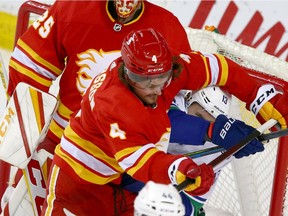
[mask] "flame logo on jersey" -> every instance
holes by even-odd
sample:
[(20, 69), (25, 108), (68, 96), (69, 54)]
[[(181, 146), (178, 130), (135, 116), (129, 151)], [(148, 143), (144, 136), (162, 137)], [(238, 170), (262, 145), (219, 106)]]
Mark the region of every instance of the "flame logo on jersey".
[(80, 94), (83, 95), (86, 89), (90, 84), (93, 78), (102, 72), (106, 70), (111, 63), (111, 62), (117, 58), (121, 55), (120, 51), (116, 50), (114, 51), (104, 52), (101, 48), (99, 51), (92, 49), (88, 49), (88, 50), (84, 52), (77, 55), (77, 56), (79, 60), (75, 62), (79, 67), (80, 68), (77, 74), (76, 82), (76, 86)]

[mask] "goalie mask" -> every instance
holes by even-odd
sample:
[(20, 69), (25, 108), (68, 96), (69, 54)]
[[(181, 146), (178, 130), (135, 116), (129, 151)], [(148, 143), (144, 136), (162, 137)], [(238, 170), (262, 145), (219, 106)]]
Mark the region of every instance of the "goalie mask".
[(221, 114), (228, 115), (230, 110), (231, 102), (232, 98), (230, 94), (220, 89), (219, 87), (211, 86), (212, 87), (207, 87), (203, 89), (199, 90), (194, 93), (190, 92), (192, 91), (187, 91), (185, 98), (186, 107), (188, 108), (192, 103), (196, 102), (202, 106), (205, 110), (215, 118), (217, 118), (217, 116)]
[(136, 0), (116, 0), (116, 12), (118, 16), (122, 18), (126, 18), (130, 16), (135, 11), (137, 7), (140, 3), (142, 1)]
[(145, 186), (139, 193), (136, 198), (134, 202), (134, 216), (141, 216), (145, 215), (154, 216), (183, 216), (185, 212), (184, 207), (182, 200), (179, 193), (173, 185), (171, 184), (168, 185), (155, 183), (149, 180)]
[(148, 84), (153, 79), (159, 78), (163, 79), (167, 78), (167, 82), (165, 87), (170, 83), (172, 72), (172, 56), (167, 44), (163, 38), (158, 32), (151, 28), (145, 29), (131, 32), (127, 35), (123, 42), (121, 50), (121, 54), (125, 65), (124, 69), (125, 73), (129, 80), (129, 81), (143, 83), (147, 82)]

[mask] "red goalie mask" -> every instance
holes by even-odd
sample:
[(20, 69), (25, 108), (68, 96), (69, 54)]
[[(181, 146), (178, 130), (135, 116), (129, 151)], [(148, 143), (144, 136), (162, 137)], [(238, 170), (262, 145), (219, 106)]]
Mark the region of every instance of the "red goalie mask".
[(118, 16), (122, 18), (126, 18), (132, 14), (140, 3), (142, 1), (136, 0), (116, 0), (116, 12)]

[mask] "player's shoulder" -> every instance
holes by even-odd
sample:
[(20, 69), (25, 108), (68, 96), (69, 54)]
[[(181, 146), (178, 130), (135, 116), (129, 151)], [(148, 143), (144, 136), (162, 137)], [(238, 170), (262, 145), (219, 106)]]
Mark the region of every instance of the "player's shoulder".
[(148, 1), (144, 1), (145, 6), (145, 10), (147, 10), (159, 13), (159, 14), (156, 15), (163, 15), (161, 14), (168, 16), (173, 17), (173, 19), (177, 17), (173, 14), (173, 13), (166, 9), (160, 6), (155, 4)]
[[(67, 7), (69, 10), (69, 8), (73, 8), (77, 6), (83, 6), (83, 8), (78, 8), (78, 10), (87, 8), (89, 6), (93, 6), (104, 5), (106, 4), (105, 1), (80, 1), (76, 0), (78, 1), (73, 0), (75, 1), (70, 1), (56, 0), (53, 5), (57, 5), (59, 7)], [(96, 9), (94, 8), (88, 8), (91, 10)], [(84, 7), (85, 6), (87, 7)]]
[(77, 20), (80, 22), (83, 20), (87, 20), (85, 21), (90, 22), (91, 15), (92, 16), (96, 16), (98, 17), (103, 15), (99, 14), (101, 12), (105, 13), (105, 2), (103, 1), (68, 1), (58, 0), (52, 5), (52, 9), (56, 11), (57, 15), (61, 20), (63, 22), (68, 21)]

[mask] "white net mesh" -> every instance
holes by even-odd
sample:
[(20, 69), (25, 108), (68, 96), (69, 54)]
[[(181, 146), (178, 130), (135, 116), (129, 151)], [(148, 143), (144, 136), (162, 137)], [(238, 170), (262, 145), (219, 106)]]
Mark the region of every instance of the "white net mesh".
[[(234, 161), (222, 170), (216, 187), (212, 195), (206, 203), (206, 207), (215, 207), (226, 211), (236, 216), (264, 216), (269, 215), (271, 193), (272, 189), (275, 163), (276, 159), (278, 143), (278, 139), (274, 139), (265, 144), (265, 150), (261, 153)], [(288, 71), (288, 63), (277, 58), (230, 40), (221, 35), (207, 31), (188, 28), (187, 31), (189, 38), (191, 47), (195, 50), (199, 50), (205, 52), (217, 52), (246, 67), (271, 74), (286, 80), (288, 80), (287, 74), (283, 72)], [(233, 97), (233, 103), (230, 115), (236, 118), (241, 119), (247, 123), (255, 127), (259, 127), (259, 124), (253, 114), (245, 109), (245, 104), (239, 101), (237, 98)], [(283, 215), (288, 215), (285, 205), (286, 201), (283, 207)]]

